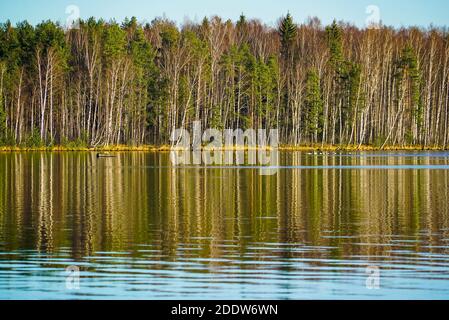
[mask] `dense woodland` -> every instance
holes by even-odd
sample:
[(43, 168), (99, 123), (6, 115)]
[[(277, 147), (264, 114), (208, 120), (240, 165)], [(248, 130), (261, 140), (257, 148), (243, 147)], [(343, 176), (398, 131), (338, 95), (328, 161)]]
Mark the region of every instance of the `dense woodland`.
[(217, 17), (206, 18), (200, 23), (187, 22), (180, 26), (162, 17), (142, 26), (134, 17), (120, 24), (91, 18), (68, 30), (50, 20), (34, 26), (24, 21), (13, 26), (9, 21), (0, 25), (0, 143), (4, 145), (42, 146), (47, 145), (63, 145), (96, 146), (118, 144), (138, 145), (147, 144), (168, 144), (171, 130), (183, 127), (191, 130), (192, 121), (201, 120), (203, 128), (279, 128), (282, 144), (389, 145), (414, 145), (447, 147), (449, 138), (448, 122), (449, 118), (449, 38), (447, 30), (439, 28), (417, 28), (399, 29), (383, 26), (361, 29), (348, 24), (335, 22), (324, 27), (316, 17), (297, 25), (290, 14), (280, 19), (277, 27), (270, 27), (257, 20), (248, 20), (242, 15), (237, 23)]

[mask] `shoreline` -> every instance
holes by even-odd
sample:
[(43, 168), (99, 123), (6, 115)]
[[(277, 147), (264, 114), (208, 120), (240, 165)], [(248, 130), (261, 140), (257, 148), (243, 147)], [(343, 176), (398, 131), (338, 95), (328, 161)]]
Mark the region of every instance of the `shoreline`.
[[(0, 148), (0, 152), (4, 153), (7, 152), (168, 152), (173, 149), (168, 145), (163, 145), (159, 146), (153, 145), (131, 146), (123, 145), (109, 145), (111, 146), (87, 147), (74, 147), (60, 146), (38, 147), (6, 146)], [(298, 146), (286, 145), (280, 145), (278, 148), (279, 151), (322, 152), (345, 152), (382, 151), (445, 151), (449, 150), (449, 147), (437, 146), (386, 146), (383, 148), (367, 145), (357, 146), (359, 145), (302, 145)], [(250, 148), (246, 146), (235, 146), (231, 147), (224, 147), (215, 150), (228, 151), (269, 150), (271, 150), (271, 147), (265, 148), (255, 147), (257, 148)], [(201, 150), (212, 150), (204, 146)], [(183, 150), (174, 148), (173, 150)]]

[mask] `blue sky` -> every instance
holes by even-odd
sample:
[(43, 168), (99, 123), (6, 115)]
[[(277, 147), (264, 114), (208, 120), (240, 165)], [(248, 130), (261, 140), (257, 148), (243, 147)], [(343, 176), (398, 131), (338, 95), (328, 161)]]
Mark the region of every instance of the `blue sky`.
[(225, 18), (236, 20), (242, 12), (249, 18), (258, 18), (268, 24), (274, 24), (278, 18), (288, 11), (292, 14), (297, 22), (303, 22), (308, 16), (317, 16), (326, 24), (335, 19), (354, 23), (359, 26), (365, 26), (367, 19), (376, 19), (376, 11), (366, 12), (368, 6), (373, 5), (378, 8), (380, 18), (384, 24), (397, 27), (414, 25), (427, 27), (431, 24), (438, 26), (449, 26), (449, 1), (445, 0), (284, 0), (224, 0), (218, 1), (206, 0), (86, 0), (0, 0), (0, 21), (3, 22), (9, 19), (14, 23), (25, 19), (34, 24), (46, 19), (65, 22), (69, 14), (65, 12), (69, 5), (78, 6), (81, 18), (86, 18), (92, 16), (108, 19), (114, 18), (119, 22), (125, 17), (135, 16), (142, 20), (150, 21), (155, 17), (166, 15), (170, 19), (181, 23), (187, 18), (199, 21), (205, 16), (217, 14)]

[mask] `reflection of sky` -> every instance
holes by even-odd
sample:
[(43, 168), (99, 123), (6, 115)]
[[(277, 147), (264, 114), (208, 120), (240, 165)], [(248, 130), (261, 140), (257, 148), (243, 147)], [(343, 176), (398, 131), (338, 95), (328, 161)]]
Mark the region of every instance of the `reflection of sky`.
[[(293, 15), (298, 22), (304, 21), (308, 16), (317, 16), (326, 24), (334, 19), (343, 20), (364, 26), (367, 20), (379, 18), (386, 24), (398, 27), (412, 25), (427, 26), (431, 24), (439, 26), (449, 25), (449, 2), (445, 0), (343, 0), (256, 0), (229, 0), (225, 1), (193, 0), (188, 1), (182, 0), (159, 1), (153, 0), (128, 0), (124, 1), (94, 0), (17, 0), (15, 1), (0, 1), (0, 21), (10, 20), (14, 22), (27, 20), (34, 24), (46, 19), (50, 19), (65, 22), (70, 13), (66, 13), (67, 6), (74, 5), (79, 6), (81, 18), (93, 16), (108, 19), (114, 18), (120, 21), (125, 17), (136, 16), (141, 20), (151, 21), (154, 17), (165, 15), (169, 18), (181, 23), (187, 18), (199, 21), (205, 16), (216, 14), (235, 21), (242, 12), (249, 17), (256, 17), (269, 24), (274, 24), (278, 18), (288, 11)], [(379, 15), (374, 11), (367, 12), (368, 6), (377, 6), (379, 10)]]
[[(448, 299), (448, 278), (443, 279), (447, 273), (447, 268), (426, 264), (415, 269), (406, 262), (402, 264), (380, 264), (379, 289), (370, 289), (367, 285), (367, 277), (366, 267), (373, 262), (368, 260), (345, 260), (321, 259), (317, 262), (324, 266), (318, 268), (306, 260), (297, 259), (293, 262), (286, 261), (281, 265), (273, 265), (269, 262), (257, 262), (259, 266), (266, 263), (266, 270), (253, 269), (247, 261), (235, 261), (249, 265), (243, 270), (227, 269), (217, 273), (209, 272), (207, 265), (208, 259), (190, 263), (172, 262), (168, 269), (152, 268), (158, 264), (126, 257), (96, 261), (100, 257), (86, 258), (84, 262), (72, 261), (62, 254), (48, 261), (38, 253), (28, 251), (27, 255), (17, 252), (25, 260), (15, 261), (5, 261), (0, 259), (0, 269), (13, 267), (21, 271), (14, 272), (0, 289), (0, 299), (141, 299), (186, 299), (185, 293), (189, 292), (189, 299), (312, 299)], [(79, 289), (67, 288), (67, 273), (64, 268), (71, 264), (75, 264), (86, 270), (80, 272)], [(44, 267), (35, 261), (45, 261)]]

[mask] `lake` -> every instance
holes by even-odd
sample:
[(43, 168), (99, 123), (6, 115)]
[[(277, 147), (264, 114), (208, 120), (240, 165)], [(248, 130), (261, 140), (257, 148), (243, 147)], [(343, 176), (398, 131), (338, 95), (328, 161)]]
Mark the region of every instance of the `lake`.
[(449, 299), (449, 152), (407, 152), (312, 154), (282, 151), (277, 175), (262, 176), (256, 167), (172, 167), (168, 153), (133, 152), (118, 153), (116, 158), (97, 159), (95, 153), (81, 152), (49, 153), (0, 153), (0, 299)]

